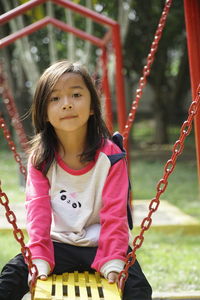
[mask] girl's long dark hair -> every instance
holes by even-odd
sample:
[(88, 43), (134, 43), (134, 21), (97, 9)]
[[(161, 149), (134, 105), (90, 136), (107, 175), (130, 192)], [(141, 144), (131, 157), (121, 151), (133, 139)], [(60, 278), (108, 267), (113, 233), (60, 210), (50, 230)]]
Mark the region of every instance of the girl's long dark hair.
[(47, 120), (47, 108), (48, 100), (57, 81), (65, 73), (73, 73), (81, 75), (81, 76), (89, 91), (91, 96), (91, 109), (93, 110), (93, 114), (89, 118), (88, 123), (86, 147), (81, 155), (81, 161), (84, 162), (94, 160), (97, 149), (101, 147), (102, 143), (106, 138), (110, 138), (110, 134), (102, 117), (100, 100), (93, 82), (90, 76), (84, 67), (77, 63), (73, 63), (63, 60), (52, 65), (43, 73), (38, 82), (35, 93), (32, 106), (32, 120), (35, 131), (35, 136), (31, 142), (31, 154), (33, 166), (42, 171), (44, 175), (46, 175), (55, 157), (55, 152), (57, 152), (59, 148), (59, 141), (52, 125)]

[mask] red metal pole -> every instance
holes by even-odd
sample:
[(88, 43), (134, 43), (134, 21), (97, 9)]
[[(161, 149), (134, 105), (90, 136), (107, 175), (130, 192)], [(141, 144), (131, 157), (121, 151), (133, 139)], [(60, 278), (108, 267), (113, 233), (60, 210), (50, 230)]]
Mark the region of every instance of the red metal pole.
[(70, 8), (70, 9), (75, 11), (87, 17), (91, 18), (95, 21), (99, 23), (111, 26), (113, 26), (117, 24), (117, 22), (105, 16), (95, 12), (83, 6), (77, 4), (71, 1), (67, 0), (52, 0), (53, 2), (62, 6)]
[[(197, 88), (200, 82), (200, 25), (200, 0), (184, 0), (185, 19), (186, 25), (187, 37), (188, 53), (189, 59), (190, 73), (192, 93), (192, 97), (195, 98)], [(195, 136), (196, 150), (197, 162), (198, 174), (199, 186), (200, 184), (200, 110), (195, 117)]]
[(113, 46), (115, 50), (115, 69), (116, 75), (115, 73), (116, 78), (116, 82), (117, 110), (118, 118), (119, 130), (121, 133), (125, 130), (124, 129), (126, 122), (126, 108), (125, 97), (124, 84), (124, 80), (122, 72), (123, 71), (122, 58), (121, 44), (120, 35), (120, 28), (119, 24), (116, 24), (113, 28)]
[(11, 19), (12, 19), (17, 16), (22, 14), (26, 11), (33, 8), (34, 7), (43, 3), (47, 1), (48, 0), (31, 0), (27, 2), (21, 5), (20, 5), (13, 9), (0, 16), (0, 24), (3, 24), (7, 22)]
[(2, 48), (10, 44), (16, 40), (32, 33), (42, 28), (50, 23), (60, 29), (66, 32), (70, 32), (79, 37), (83, 39), (88, 40), (92, 43), (101, 48), (104, 46), (104, 42), (100, 39), (85, 32), (78, 29), (74, 28), (69, 25), (50, 17), (45, 17), (45, 18), (25, 27), (25, 28), (22, 29), (12, 34), (5, 37), (0, 40), (0, 48)]
[[(105, 16), (103, 16), (89, 9), (68, 0), (51, 0), (55, 3), (63, 6), (81, 14), (94, 20), (94, 21), (111, 27), (113, 35), (113, 45), (115, 50), (116, 62), (116, 84), (117, 106), (119, 129), (122, 133), (125, 127), (126, 117), (125, 101), (124, 88), (124, 84), (122, 72), (122, 55), (121, 50), (120, 31), (119, 24), (115, 21)], [(109, 38), (109, 34), (105, 35), (105, 37), (101, 40), (96, 37), (90, 35), (72, 27), (62, 22), (52, 18), (46, 17), (44, 19), (34, 23), (2, 39), (0, 46), (1, 48), (26, 35), (30, 34), (35, 31), (45, 26), (50, 23), (65, 31), (71, 32), (76, 35), (82, 38), (90, 41), (94, 44), (101, 48), (105, 46)], [(23, 4), (0, 16), (0, 24), (3, 24), (7, 22), (11, 19), (38, 5), (43, 3), (48, 0), (31, 0)]]
[(105, 97), (105, 101), (106, 123), (109, 130), (112, 135), (113, 129), (113, 118), (112, 109), (111, 96), (109, 84), (108, 75), (108, 70), (107, 65), (108, 67), (107, 50), (105, 46), (103, 49), (102, 58), (101, 64), (102, 62), (102, 70), (103, 72), (102, 77), (102, 81), (103, 89)]

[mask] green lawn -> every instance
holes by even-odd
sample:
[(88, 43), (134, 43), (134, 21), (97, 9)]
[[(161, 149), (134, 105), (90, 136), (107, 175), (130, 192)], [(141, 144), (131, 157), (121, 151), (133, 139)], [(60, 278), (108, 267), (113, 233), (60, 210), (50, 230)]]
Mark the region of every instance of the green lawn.
[[(190, 291), (199, 290), (200, 284), (200, 236), (185, 235), (180, 232), (169, 234), (151, 232), (151, 230), (145, 234), (145, 239), (141, 249), (138, 250), (137, 257), (147, 278), (151, 284), (154, 291)], [(0, 256), (0, 270), (6, 262), (15, 255), (20, 252), (20, 247), (14, 239), (11, 233), (4, 233), (0, 232), (0, 245), (6, 245), (6, 247), (1, 247)]]
[(173, 234), (155, 233), (150, 231), (146, 233), (144, 242), (141, 249), (138, 250), (137, 257), (142, 266), (144, 272), (155, 291), (178, 291), (176, 292), (200, 290), (200, 236), (186, 235), (180, 232), (174, 232)]

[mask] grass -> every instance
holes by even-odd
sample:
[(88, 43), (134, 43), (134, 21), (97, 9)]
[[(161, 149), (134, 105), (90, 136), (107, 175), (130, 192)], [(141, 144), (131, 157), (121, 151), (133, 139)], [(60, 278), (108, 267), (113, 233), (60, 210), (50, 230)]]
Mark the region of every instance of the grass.
[[(135, 125), (136, 127), (133, 133), (134, 144), (131, 148), (131, 180), (133, 188), (133, 194), (135, 199), (152, 199), (156, 194), (156, 186), (159, 180), (163, 177), (164, 167), (167, 161), (171, 156), (174, 142), (179, 138), (179, 128), (176, 127), (170, 128), (170, 138), (171, 144), (165, 145), (154, 145), (152, 142), (152, 125), (151, 121), (146, 121)], [(194, 136), (192, 134), (186, 138), (184, 150), (181, 156), (177, 160), (176, 166), (173, 172), (168, 179), (168, 185), (166, 191), (161, 196), (161, 200), (164, 199), (177, 206), (183, 211), (199, 219), (200, 221), (200, 208), (199, 204), (200, 198), (198, 180)]]
[(137, 257), (147, 278), (151, 284), (154, 291), (175, 291), (173, 292), (192, 291), (199, 290), (200, 284), (200, 236), (185, 235), (180, 231), (172, 234), (154, 233), (150, 231), (146, 233), (144, 243), (137, 253)]
[[(145, 239), (144, 243), (137, 253), (137, 257), (142, 267), (144, 272), (155, 291), (189, 291), (198, 290), (200, 285), (200, 237), (196, 235), (184, 235), (181, 231), (168, 234), (149, 230), (145, 235)], [(135, 199), (150, 199), (155, 196), (156, 184), (163, 174), (163, 166), (171, 154), (172, 143), (177, 139), (179, 135), (177, 129), (173, 127), (171, 138), (171, 144), (160, 147), (153, 145), (152, 140), (152, 128), (148, 122), (141, 124), (136, 124), (136, 129), (133, 135), (134, 144), (131, 153), (131, 180), (134, 192), (133, 195)], [(183, 154), (178, 160), (174, 173), (170, 176), (168, 187), (162, 198), (177, 206), (183, 211), (199, 219), (200, 221), (200, 213), (199, 196), (194, 143), (194, 137), (191, 135), (186, 141), (185, 150)], [(13, 160), (12, 155), (5, 145), (1, 146), (0, 159), (2, 188), (8, 195), (11, 202), (15, 202), (24, 201), (24, 188), (19, 186), (19, 173), (17, 164)], [(0, 269), (12, 257), (20, 251), (20, 248), (14, 240), (12, 233), (0, 232), (0, 244), (7, 246), (1, 247), (0, 256)]]
[(18, 165), (15, 161), (12, 154), (8, 151), (4, 151), (0, 152), (0, 160), (1, 172), (0, 177), (1, 175), (0, 181), (1, 179), (2, 190), (6, 192), (9, 199), (11, 203), (22, 202), (23, 202), (25, 198), (24, 193), (24, 186), (22, 185), (23, 179), (23, 175), (21, 175), (19, 169)]
[[(154, 291), (192, 291), (199, 290), (200, 282), (200, 236), (184, 235), (181, 231), (171, 234), (155, 233), (150, 231), (145, 234), (145, 239), (141, 249), (137, 250), (137, 258), (144, 272)], [(1, 247), (0, 258), (0, 269), (15, 255), (20, 252), (20, 247), (14, 240), (14, 238), (11, 233), (0, 233), (0, 245), (6, 245), (6, 247)]]

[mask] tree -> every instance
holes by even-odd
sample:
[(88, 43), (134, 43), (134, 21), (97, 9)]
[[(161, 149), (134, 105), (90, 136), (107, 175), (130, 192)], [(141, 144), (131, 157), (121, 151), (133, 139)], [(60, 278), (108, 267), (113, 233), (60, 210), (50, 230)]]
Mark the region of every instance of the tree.
[[(155, 143), (160, 144), (168, 142), (168, 122), (170, 118), (169, 116), (174, 114), (175, 110), (175, 105), (178, 100), (174, 101), (174, 97), (181, 96), (182, 87), (184, 81), (184, 92), (189, 89), (189, 75), (182, 70), (187, 70), (187, 57), (184, 22), (184, 15), (182, 1), (178, 0), (173, 3), (162, 38), (161, 38), (158, 51), (153, 65), (151, 75), (148, 80), (154, 92), (154, 99), (153, 108), (156, 127), (155, 128)], [(150, 1), (141, 0), (139, 1), (133, 1), (132, 6), (131, 22), (124, 46), (124, 59), (126, 72), (128, 81), (133, 85), (140, 74), (145, 62), (160, 16), (165, 1), (161, 1), (159, 2), (154, 0)], [(174, 115), (171, 119), (175, 118)]]
[[(98, 56), (97, 49), (89, 43), (76, 38), (71, 34), (64, 33), (50, 25), (46, 28), (44, 28), (4, 49), (3, 54), (7, 63), (7, 71), (19, 108), (21, 112), (26, 111), (30, 105), (34, 86), (38, 78), (40, 73), (44, 68), (57, 59), (66, 58), (81, 61), (89, 66), (90, 71), (95, 69), (96, 60)], [(175, 108), (179, 102), (179, 112), (183, 106), (179, 100), (189, 87), (187, 73), (187, 55), (185, 38), (184, 17), (182, 4), (182, 0), (178, 0), (173, 3), (164, 32), (148, 82), (154, 92), (153, 111), (156, 122), (155, 135), (155, 143), (164, 143), (168, 142), (168, 125), (169, 115), (172, 120), (176, 118), (177, 110)], [(103, 0), (73, 0), (73, 1), (110, 17), (118, 21), (121, 25), (121, 34), (123, 50), (125, 79), (129, 92), (126, 98), (131, 100), (132, 91), (141, 74), (164, 4), (164, 0), (158, 2), (157, 0), (148, 1), (142, 0), (138, 1), (124, 0), (111, 1)], [(107, 30), (105, 26), (100, 25), (75, 13), (66, 10), (59, 6), (55, 5), (50, 1), (17, 18), (8, 24), (2, 27), (1, 32), (3, 36), (35, 21), (46, 15), (54, 16), (58, 19), (82, 30), (101, 38)], [(24, 0), (2, 0), (0, 6), (2, 13), (24, 2)], [(115, 81), (112, 79), (113, 88)]]

